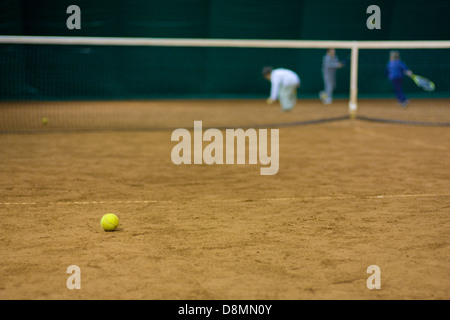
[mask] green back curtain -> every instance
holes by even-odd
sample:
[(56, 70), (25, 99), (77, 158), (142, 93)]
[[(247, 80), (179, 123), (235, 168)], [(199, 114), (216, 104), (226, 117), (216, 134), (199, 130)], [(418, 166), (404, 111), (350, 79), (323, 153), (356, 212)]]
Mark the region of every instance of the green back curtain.
[[(332, 40), (446, 40), (449, 35), (448, 18), (450, 0), (399, 0), (395, 1), (337, 0), (210, 0), (140, 0), (87, 0), (67, 1), (2, 0), (0, 4), (0, 34), (7, 35), (135, 37), (266, 39)], [(317, 96), (317, 92), (322, 89), (321, 62), (325, 50), (309, 49), (181, 48), (16, 45), (0, 45), (0, 99), (111, 99), (201, 97), (262, 97), (268, 94), (268, 83), (263, 80), (260, 73), (264, 65), (289, 68), (299, 73), (303, 85), (298, 94), (306, 97)], [(434, 96), (449, 96), (450, 86), (448, 75), (450, 71), (449, 50), (434, 50), (401, 50), (402, 58), (410, 68), (434, 80), (437, 88)], [(359, 92), (361, 96), (392, 96), (392, 90), (384, 76), (389, 50), (362, 50), (360, 55)], [(67, 6), (77, 4), (81, 10), (81, 30), (69, 30), (66, 26)], [(381, 30), (367, 30), (367, 7), (374, 4), (381, 8)], [(349, 66), (338, 71), (337, 96), (349, 96)], [(405, 80), (406, 89), (418, 95), (430, 96), (414, 86), (412, 82)], [(344, 59), (350, 55), (349, 50), (337, 50), (338, 57)]]

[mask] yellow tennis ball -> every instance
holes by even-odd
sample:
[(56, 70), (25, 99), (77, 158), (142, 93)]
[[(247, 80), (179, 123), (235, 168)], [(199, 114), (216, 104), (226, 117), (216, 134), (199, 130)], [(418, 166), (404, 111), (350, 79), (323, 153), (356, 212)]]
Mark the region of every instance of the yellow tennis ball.
[(48, 123), (48, 118), (44, 117), (43, 119), (42, 117), (42, 125), (47, 125)]
[(101, 224), (102, 228), (106, 231), (115, 231), (119, 224), (119, 219), (115, 214), (109, 213), (103, 216), (101, 220)]

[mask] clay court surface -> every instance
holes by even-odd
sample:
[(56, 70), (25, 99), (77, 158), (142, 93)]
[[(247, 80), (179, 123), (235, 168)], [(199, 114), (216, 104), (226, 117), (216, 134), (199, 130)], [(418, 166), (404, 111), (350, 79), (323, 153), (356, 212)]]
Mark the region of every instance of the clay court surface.
[[(266, 106), (263, 101), (179, 101), (44, 103), (4, 103), (0, 128), (16, 133), (0, 135), (0, 216), (1, 220), (0, 247), (0, 299), (368, 299), (450, 299), (450, 223), (450, 127), (379, 123), (359, 120), (343, 120), (296, 126), (295, 122), (341, 117), (347, 115), (347, 101), (338, 101), (330, 106), (323, 106), (316, 101), (301, 101), (291, 113), (279, 114), (277, 106)], [(255, 127), (280, 129), (280, 170), (275, 176), (260, 176), (261, 165), (173, 165), (170, 155), (175, 142), (171, 141), (172, 128), (192, 128), (194, 120), (202, 120), (205, 127)], [(412, 120), (449, 121), (448, 100), (415, 101), (405, 111), (389, 100), (361, 101), (359, 114)], [(366, 268), (375, 264), (381, 268), (381, 290), (368, 290)], [(116, 232), (104, 232), (99, 225), (102, 215), (112, 212), (119, 216), (121, 224)], [(70, 264), (81, 268), (81, 290), (69, 290), (66, 285)], [(49, 117), (49, 123), (43, 128), (41, 117)]]

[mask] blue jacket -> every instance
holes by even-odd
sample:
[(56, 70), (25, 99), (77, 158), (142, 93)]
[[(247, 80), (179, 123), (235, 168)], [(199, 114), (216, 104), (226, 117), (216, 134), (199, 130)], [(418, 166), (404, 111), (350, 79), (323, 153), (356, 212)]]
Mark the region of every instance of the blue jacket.
[(392, 60), (394, 61), (389, 61), (386, 68), (386, 76), (387, 76), (389, 80), (399, 79), (403, 77), (405, 73), (408, 69), (406, 65), (400, 60)]

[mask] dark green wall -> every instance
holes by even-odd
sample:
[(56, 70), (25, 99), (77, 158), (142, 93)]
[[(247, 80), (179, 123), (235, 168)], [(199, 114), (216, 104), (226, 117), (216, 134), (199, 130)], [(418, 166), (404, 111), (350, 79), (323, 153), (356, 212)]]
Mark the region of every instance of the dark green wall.
[[(173, 0), (167, 1), (145, 0), (95, 0), (66, 1), (0, 0), (0, 34), (17, 35), (136, 37), (205, 38), (336, 40), (449, 40), (448, 14), (450, 10), (450, 0), (399, 0), (395, 1), (337, 0), (310, 0), (290, 1), (268, 0)], [(260, 76), (261, 68), (265, 65), (290, 68), (298, 72), (302, 80), (302, 87), (299, 94), (305, 97), (316, 96), (322, 85), (320, 66), (324, 50), (306, 49), (170, 48), (137, 47), (34, 46), (0, 45), (0, 99), (111, 99), (197, 97), (261, 97), (268, 94), (268, 84)], [(450, 56), (447, 50), (401, 50), (402, 57), (411, 69), (434, 80), (437, 88), (433, 96), (449, 96), (450, 88)], [(384, 76), (384, 68), (388, 58), (388, 50), (362, 50), (360, 55), (359, 92), (361, 96), (392, 96), (392, 91)], [(81, 9), (81, 30), (70, 30), (66, 28), (67, 6), (77, 4)], [(377, 4), (381, 9), (381, 30), (366, 29), (367, 6)], [(337, 95), (346, 96), (349, 90), (349, 67), (338, 71)], [(410, 81), (406, 81), (406, 89), (413, 94), (431, 94), (422, 92)], [(338, 50), (337, 54), (342, 58), (349, 56), (349, 50)]]
[[(353, 40), (435, 40), (448, 39), (449, 29), (448, 15), (450, 11), (450, 1), (446, 0), (276, 0), (130, 0), (59, 0), (55, 1), (17, 0), (0, 0), (0, 34), (72, 36), (162, 37), (288, 39)], [(79, 5), (82, 13), (82, 30), (67, 30), (66, 25), (66, 8), (73, 4)], [(381, 8), (382, 29), (375, 31), (368, 30), (365, 26), (367, 17), (366, 10), (368, 6), (375, 4)]]

